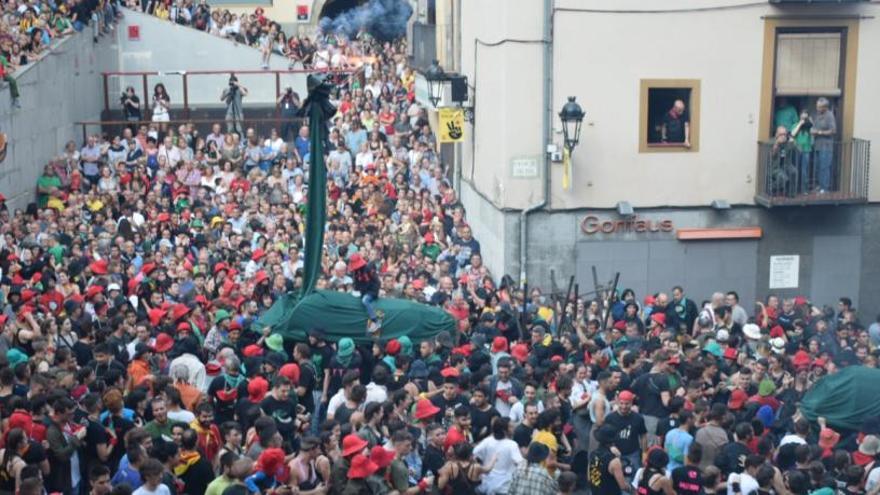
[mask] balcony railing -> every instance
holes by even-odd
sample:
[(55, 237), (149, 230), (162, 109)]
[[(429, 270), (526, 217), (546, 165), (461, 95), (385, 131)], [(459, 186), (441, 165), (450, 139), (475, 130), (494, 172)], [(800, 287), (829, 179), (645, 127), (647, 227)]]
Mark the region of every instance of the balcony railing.
[(870, 160), (870, 140), (853, 139), (848, 141), (818, 142), (813, 144), (812, 150), (803, 152), (793, 140), (782, 144), (774, 142), (762, 142), (758, 144), (758, 173), (756, 202), (766, 207), (804, 205), (861, 203), (868, 201), (868, 183)]

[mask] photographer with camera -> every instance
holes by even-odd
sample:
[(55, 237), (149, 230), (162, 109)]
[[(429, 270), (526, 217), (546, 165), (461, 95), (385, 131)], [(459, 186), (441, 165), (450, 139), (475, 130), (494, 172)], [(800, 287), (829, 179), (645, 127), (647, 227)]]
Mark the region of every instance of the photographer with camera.
[(129, 122), (137, 122), (142, 120), (140, 100), (136, 94), (134, 89), (132, 86), (128, 86), (125, 91), (121, 96), (120, 100), (123, 107), (124, 119)]
[(299, 96), (291, 87), (287, 87), (284, 92), (277, 99), (276, 104), (280, 106), (280, 114), (282, 121), (280, 137), (286, 141), (291, 134), (295, 137), (298, 132), (299, 126), (296, 120), (297, 114), (301, 106), (301, 101)]
[(224, 89), (221, 95), (220, 100), (226, 103), (227, 107), (226, 114), (227, 132), (235, 132), (243, 136), (243, 117), (242, 98), (248, 94), (247, 88), (241, 85), (235, 75), (231, 74), (229, 80), (228, 87)]

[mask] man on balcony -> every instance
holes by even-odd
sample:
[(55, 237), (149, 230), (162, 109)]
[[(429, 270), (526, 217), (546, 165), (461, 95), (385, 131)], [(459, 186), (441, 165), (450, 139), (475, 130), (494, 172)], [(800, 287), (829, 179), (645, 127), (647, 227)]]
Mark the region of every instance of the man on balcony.
[(821, 96), (817, 101), (817, 113), (813, 120), (813, 126), (810, 132), (814, 138), (814, 148), (816, 152), (816, 172), (820, 195), (830, 190), (832, 186), (833, 174), (834, 140), (836, 133), (836, 119), (829, 107), (829, 100)]
[(682, 144), (685, 148), (690, 148), (690, 141), (689, 116), (686, 110), (684, 101), (679, 99), (674, 102), (673, 106), (664, 117), (661, 129), (661, 138), (663, 143), (671, 143)]

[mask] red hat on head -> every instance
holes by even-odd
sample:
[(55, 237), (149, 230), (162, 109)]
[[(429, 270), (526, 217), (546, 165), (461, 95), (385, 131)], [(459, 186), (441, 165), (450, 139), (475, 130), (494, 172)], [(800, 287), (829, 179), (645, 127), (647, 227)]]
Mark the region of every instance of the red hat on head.
[(389, 355), (394, 356), (398, 355), (402, 349), (400, 342), (396, 339), (391, 339), (386, 343), (385, 348), (385, 353)]
[(278, 374), (286, 377), (294, 384), (298, 384), (300, 377), (300, 366), (296, 363), (286, 363), (279, 369)]
[(553, 355), (550, 360), (552, 362), (561, 362), (563, 361), (563, 357), (559, 355)]
[(364, 479), (375, 473), (379, 468), (376, 463), (371, 460), (367, 457), (361, 454), (358, 454), (352, 459), (350, 467), (347, 474), (349, 479)]
[(367, 264), (362, 255), (356, 252), (356, 253), (352, 254), (349, 260), (348, 267), (348, 271), (355, 271), (363, 267)]
[(215, 275), (221, 271), (225, 271), (229, 269), (226, 263), (222, 262), (219, 262), (215, 264), (213, 268), (213, 272)]
[(663, 313), (653, 313), (651, 316), (651, 320), (656, 323), (660, 325), (665, 327), (666, 323), (666, 315)]
[(826, 364), (826, 360), (822, 358), (817, 358), (812, 362), (812, 367), (817, 367), (824, 368)]
[(528, 346), (524, 343), (518, 343), (512, 347), (510, 352), (511, 356), (521, 363), (528, 361), (529, 350)]
[[(27, 302), (35, 298), (38, 292), (28, 289), (26, 289), (21, 292), (21, 298), (22, 302)], [(92, 290), (94, 286), (89, 288), (87, 292), (87, 296), (91, 297), (89, 295)]]
[(440, 408), (436, 406), (428, 399), (422, 398), (417, 401), (414, 413), (414, 417), (418, 420), (428, 419), (436, 415), (440, 412)]
[(736, 360), (738, 354), (736, 348), (730, 347), (728, 347), (728, 348), (724, 350), (723, 356), (725, 359), (732, 360)]
[(256, 469), (270, 476), (274, 476), (284, 464), (285, 454), (283, 450), (279, 448), (270, 448), (263, 451), (258, 458)]
[(434, 243), (435, 241), (434, 235), (433, 233), (429, 231), (424, 235), (424, 239), (426, 243)]
[[(85, 297), (86, 300), (90, 300), (97, 295), (103, 293), (104, 289), (102, 286), (96, 285), (92, 285), (86, 290)], [(24, 291), (22, 294), (24, 298)]]
[(168, 222), (172, 219), (171, 218), (170, 214), (166, 212), (162, 212), (157, 216), (156, 220), (159, 222)]
[(255, 357), (263, 355), (264, 351), (261, 347), (255, 344), (252, 344), (245, 347), (242, 352), (245, 357)]
[(655, 304), (656, 300), (654, 296), (652, 295), (646, 295), (643, 301), (645, 306), (652, 306)]
[(261, 402), (268, 392), (269, 388), (269, 384), (265, 378), (259, 376), (250, 380), (247, 387), (250, 402), (255, 403)]
[(807, 300), (805, 296), (796, 296), (794, 299), (794, 304), (798, 306), (804, 305), (807, 304)]
[(174, 341), (172, 337), (165, 333), (159, 333), (156, 338), (153, 350), (158, 353), (164, 353), (170, 351), (174, 344)]
[(614, 321), (613, 328), (622, 331), (624, 331), (626, 327), (626, 322), (623, 320), (619, 320), (615, 322)]
[(206, 297), (207, 296), (205, 296), (201, 294), (195, 297), (194, 300), (196, 302), (204, 307), (206, 307), (210, 305), (210, 303)]
[(748, 399), (748, 394), (744, 391), (740, 389), (735, 389), (731, 394), (728, 403), (728, 408), (735, 411), (741, 409), (745, 404)]
[(821, 429), (819, 436), (818, 445), (824, 449), (832, 449), (836, 446), (840, 439), (840, 434), (830, 428), (826, 427)]
[(395, 452), (386, 449), (380, 445), (376, 445), (371, 449), (369, 457), (380, 469), (389, 466), (396, 456)]
[(254, 277), (254, 285), (258, 285), (263, 282), (269, 279), (269, 277), (267, 273), (263, 270), (258, 270), (260, 271), (257, 271)]
[(453, 367), (447, 367), (442, 370), (441, 371), (441, 376), (445, 378), (450, 377), (459, 377), (460, 373), (458, 369)]
[(621, 391), (618, 395), (618, 400), (621, 401), (630, 402), (634, 400), (635, 396), (632, 392), (628, 390), (623, 390), (625, 391)]
[(785, 333), (783, 327), (779, 325), (776, 325), (770, 329), (770, 338), (784, 337)]
[(263, 249), (259, 248), (252, 253), (251, 259), (254, 261), (258, 261), (262, 259), (266, 254), (266, 253)]
[(811, 359), (808, 353), (804, 350), (800, 350), (795, 353), (792, 359), (792, 365), (796, 368), (808, 368), (810, 365)]
[(506, 337), (498, 336), (493, 339), (491, 350), (496, 353), (501, 352), (506, 352), (508, 349), (508, 342)]
[(145, 263), (141, 268), (140, 272), (144, 274), (145, 276), (149, 276), (157, 267), (158, 266), (154, 263)]
[(182, 322), (178, 324), (176, 328), (178, 332), (183, 332), (192, 331), (192, 329), (189, 323), (187, 322)]
[(466, 344), (453, 348), (451, 351), (452, 354), (458, 354), (463, 356), (468, 357), (472, 354), (473, 349), (471, 344)]
[(108, 272), (108, 260), (103, 259), (92, 262), (89, 266), (90, 270), (94, 273), (98, 275), (106, 275)]
[(425, 288), (425, 284), (423, 280), (419, 278), (417, 278), (412, 281), (412, 285), (414, 289), (421, 290)]
[(148, 311), (148, 317), (152, 326), (158, 326), (162, 318), (164, 318), (167, 313), (168, 312), (164, 310), (159, 308), (153, 308)]
[(227, 331), (239, 330), (239, 331), (243, 329), (242, 325), (237, 319), (233, 318), (230, 322), (227, 328)]
[(172, 319), (176, 321), (186, 316), (190, 312), (190, 308), (183, 304), (175, 304), (172, 308), (171, 315), (172, 313)]
[(345, 457), (351, 456), (364, 450), (369, 445), (368, 441), (353, 433), (348, 435), (343, 438), (342, 447), (342, 455)]

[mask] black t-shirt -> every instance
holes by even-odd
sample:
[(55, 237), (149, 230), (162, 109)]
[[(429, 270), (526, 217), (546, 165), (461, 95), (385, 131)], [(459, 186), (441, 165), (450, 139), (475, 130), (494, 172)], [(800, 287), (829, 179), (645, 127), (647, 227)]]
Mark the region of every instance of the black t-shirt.
[(47, 453), (41, 442), (38, 442), (34, 440), (28, 440), (28, 450), (23, 454), (22, 459), (29, 465), (37, 465), (47, 459)]
[(679, 466), (672, 471), (672, 482), (673, 488), (678, 495), (700, 495), (704, 494), (701, 472), (699, 468), (694, 466)]
[(494, 407), (490, 407), (485, 410), (480, 410), (472, 406), (471, 411), (471, 430), (474, 436), (474, 442), (481, 440), (491, 433), (491, 422), (494, 417), (500, 417), (500, 415)]
[(352, 370), (360, 372), (361, 371), (362, 359), (359, 352), (355, 351), (350, 360), (347, 366), (340, 363), (335, 355), (328, 361), (327, 367), (330, 371), (330, 381), (328, 391), (329, 396), (332, 397), (342, 386), (342, 379), (347, 372)]
[(318, 385), (316, 373), (315, 369), (311, 362), (300, 364), (300, 373), (298, 387), (305, 387), (305, 395), (302, 396), (298, 396), (298, 402), (304, 406), (309, 413), (313, 413), (315, 409), (315, 405), (314, 401), (313, 392)]
[(96, 421), (89, 420), (86, 429), (86, 435), (82, 451), (83, 455), (83, 461), (82, 472), (86, 474), (89, 473), (92, 467), (102, 464), (98, 456), (97, 447), (100, 444), (109, 444), (110, 438), (104, 427)]
[(266, 415), (273, 418), (279, 431), (284, 439), (293, 442), (296, 430), (296, 403), (295, 394), (291, 394), (286, 401), (280, 400), (271, 395), (267, 395), (260, 404), (261, 408)]
[(442, 421), (444, 418), (452, 416), (446, 412), (451, 410), (453, 412), (456, 407), (460, 405), (467, 405), (467, 401), (462, 396), (457, 394), (451, 399), (446, 399), (442, 393), (431, 398), (430, 400), (434, 405), (440, 409), (440, 410), (435, 417), (435, 421)]
[(130, 96), (126, 94), (120, 99), (123, 103), (124, 115), (128, 118), (136, 118), (139, 120), (141, 119), (140, 102), (138, 96), (134, 95)]
[(733, 473), (742, 473), (745, 468), (745, 463), (747, 458), (751, 453), (745, 445), (739, 442), (732, 442), (723, 446), (715, 460), (715, 464), (722, 472), (725, 477)]
[(77, 341), (72, 347), (72, 351), (76, 359), (78, 366), (83, 367), (87, 365), (93, 358), (92, 347), (86, 344), (81, 341)]
[(524, 448), (529, 446), (534, 430), (534, 428), (527, 425), (520, 423), (514, 430), (513, 439), (519, 447)]
[(632, 389), (638, 398), (639, 412), (644, 415), (658, 417), (662, 417), (667, 416), (668, 412), (662, 402), (661, 395), (662, 392), (669, 392), (669, 379), (667, 375), (658, 373), (650, 373), (637, 378), (632, 384)]
[(624, 417), (618, 412), (613, 412), (606, 416), (605, 422), (615, 428), (618, 432), (617, 439), (614, 443), (623, 455), (628, 455), (641, 450), (640, 437), (647, 433), (645, 423), (641, 414), (632, 412)]
[(658, 423), (656, 435), (661, 438), (665, 437), (665, 434), (674, 429), (678, 427), (680, 423), (677, 417), (668, 417), (662, 418)]
[(438, 475), (439, 471), (445, 463), (445, 458), (442, 451), (430, 444), (425, 450), (423, 457), (422, 477), (430, 475), (436, 478)]
[(689, 115), (687, 111), (685, 111), (675, 119), (668, 111), (664, 116), (663, 123), (666, 128), (666, 136), (668, 142), (677, 143), (682, 143), (685, 139), (685, 134), (684, 130), (685, 124), (689, 123)]

